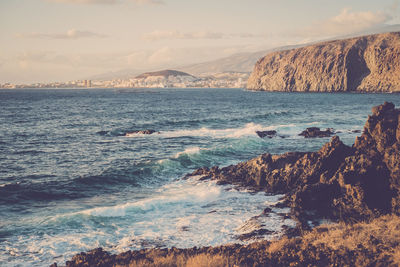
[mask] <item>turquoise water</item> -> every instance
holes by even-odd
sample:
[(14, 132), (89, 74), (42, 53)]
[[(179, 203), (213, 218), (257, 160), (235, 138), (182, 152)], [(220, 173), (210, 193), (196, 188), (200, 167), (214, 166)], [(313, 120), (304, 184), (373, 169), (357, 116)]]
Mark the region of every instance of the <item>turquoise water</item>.
[[(250, 92), (239, 89), (135, 89), (123, 91), (113, 90), (0, 90), (0, 218), (0, 266), (43, 266), (55, 262), (62, 263), (76, 253), (101, 246), (112, 252), (151, 247), (187, 247), (239, 242), (238, 235), (252, 230), (251, 218), (261, 213), (266, 205), (278, 201), (279, 196), (256, 194), (226, 186), (217, 186), (214, 182), (180, 178), (199, 167), (217, 165), (224, 166), (246, 160), (265, 152), (276, 153), (318, 150), (329, 138), (305, 139), (297, 134), (308, 127), (334, 128), (345, 143), (351, 145), (358, 134), (352, 131), (362, 129), (372, 106), (388, 101), (400, 106), (400, 94), (327, 94)], [(265, 228), (278, 232), (284, 224), (289, 225), (294, 222), (280, 218), (276, 213), (286, 211), (276, 209), (272, 215), (263, 222)], [(276, 130), (281, 137), (261, 139), (254, 133), (258, 130)], [(152, 135), (133, 134), (126, 138), (125, 133), (145, 129), (153, 129), (160, 132)]]

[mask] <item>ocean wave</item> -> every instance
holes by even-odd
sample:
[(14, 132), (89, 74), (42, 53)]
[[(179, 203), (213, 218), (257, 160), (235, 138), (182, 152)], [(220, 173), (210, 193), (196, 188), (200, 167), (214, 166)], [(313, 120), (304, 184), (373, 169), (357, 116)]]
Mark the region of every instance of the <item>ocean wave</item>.
[(217, 139), (223, 139), (221, 138), (229, 139), (240, 138), (248, 136), (256, 136), (256, 131), (281, 130), (287, 133), (294, 134), (298, 132), (301, 129), (308, 126), (321, 124), (320, 122), (316, 122), (302, 123), (298, 124), (294, 123), (267, 125), (252, 122), (248, 123), (241, 127), (233, 128), (215, 128), (203, 127), (199, 128), (171, 130), (164, 131), (160, 130), (152, 134), (135, 133), (136, 130), (128, 129), (117, 129), (109, 131), (98, 131), (97, 134), (102, 136), (111, 137), (125, 137), (168, 138), (193, 137), (209, 137)]
[(244, 126), (238, 128), (216, 129), (206, 128), (206, 127), (195, 129), (189, 129), (170, 131), (161, 132), (160, 136), (168, 138), (187, 137), (202, 137), (225, 138), (240, 138), (246, 136), (256, 136), (256, 131), (274, 130), (285, 127), (292, 127), (296, 124), (274, 125), (266, 126), (259, 124), (249, 123)]

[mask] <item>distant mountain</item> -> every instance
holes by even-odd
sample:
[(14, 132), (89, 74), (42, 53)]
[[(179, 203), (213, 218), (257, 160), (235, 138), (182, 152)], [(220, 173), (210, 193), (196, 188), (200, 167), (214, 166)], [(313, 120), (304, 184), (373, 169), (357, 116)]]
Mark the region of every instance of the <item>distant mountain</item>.
[(294, 45), (290, 46), (284, 46), (262, 51), (242, 53), (238, 53), (230, 56), (219, 59), (201, 63), (194, 64), (175, 68), (196, 75), (201, 75), (218, 73), (237, 72), (246, 72), (250, 73), (252, 71), (257, 60), (264, 56), (266, 54), (270, 52), (285, 50), (302, 46), (300, 45)]
[(327, 92), (347, 92), (351, 91), (364, 92), (400, 92), (400, 32), (393, 32), (363, 36), (359, 37), (323, 42), (295, 49), (270, 53), (257, 62), (247, 84), (247, 88), (252, 90), (273, 91)]
[(153, 76), (160, 76), (166, 78), (167, 78), (170, 76), (193, 76), (185, 72), (173, 70), (163, 70), (161, 71), (149, 72), (143, 73), (135, 77), (137, 79), (141, 79)]
[[(192, 74), (197, 76), (201, 75), (210, 74), (230, 72), (252, 72), (254, 66), (257, 61), (268, 53), (302, 47), (313, 44), (317, 42), (313, 42), (306, 44), (295, 45), (289, 46), (284, 46), (271, 49), (254, 52), (239, 53), (226, 57), (205, 62), (176, 67), (173, 69)], [(394, 25), (385, 25), (373, 28), (360, 32), (328, 39), (320, 40), (318, 42), (324, 41), (343, 39), (348, 38), (379, 33), (400, 31), (400, 24)], [(147, 70), (138, 70), (126, 69), (113, 72), (105, 73), (93, 76), (88, 79), (94, 80), (126, 79), (132, 78)]]

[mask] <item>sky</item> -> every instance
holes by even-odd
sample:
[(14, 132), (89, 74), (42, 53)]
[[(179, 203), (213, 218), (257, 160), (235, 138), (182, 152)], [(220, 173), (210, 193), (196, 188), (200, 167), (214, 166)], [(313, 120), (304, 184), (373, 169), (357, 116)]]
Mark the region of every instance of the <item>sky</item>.
[(229, 56), (236, 53), (260, 51), (279, 46), (298, 44), (351, 34), (385, 25), (400, 24), (400, 0), (221, 0), (27, 0), (0, 0), (0, 83), (27, 83), (76, 80), (103, 73), (127, 70), (148, 71), (192, 64)]

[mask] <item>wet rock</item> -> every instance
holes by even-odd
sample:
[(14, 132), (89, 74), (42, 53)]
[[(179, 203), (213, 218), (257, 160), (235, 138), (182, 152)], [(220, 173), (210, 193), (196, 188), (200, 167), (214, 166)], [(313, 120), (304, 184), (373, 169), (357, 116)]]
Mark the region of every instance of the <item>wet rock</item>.
[(333, 135), (334, 134), (334, 130), (332, 128), (328, 128), (324, 131), (320, 130), (320, 128), (316, 127), (310, 127), (308, 128), (299, 134), (299, 136), (303, 136), (306, 138), (325, 137), (329, 137)]
[(258, 230), (250, 231), (252, 232), (241, 234), (236, 238), (242, 241), (246, 241), (256, 239), (258, 239), (266, 235), (269, 235), (274, 233), (274, 232), (267, 229), (256, 229)]
[(276, 136), (277, 134), (278, 133), (274, 130), (270, 130), (268, 131), (256, 131), (256, 133), (260, 138), (269, 137), (267, 138), (272, 138)]

